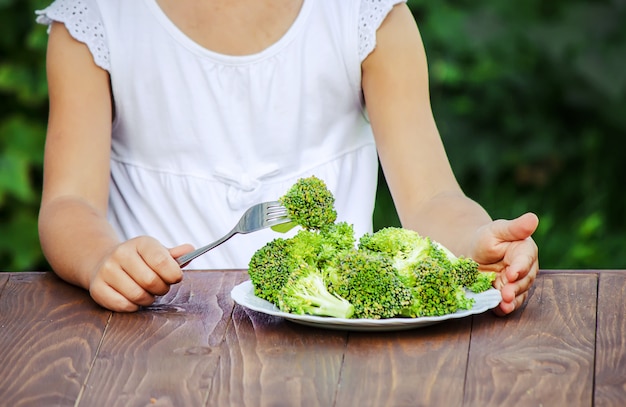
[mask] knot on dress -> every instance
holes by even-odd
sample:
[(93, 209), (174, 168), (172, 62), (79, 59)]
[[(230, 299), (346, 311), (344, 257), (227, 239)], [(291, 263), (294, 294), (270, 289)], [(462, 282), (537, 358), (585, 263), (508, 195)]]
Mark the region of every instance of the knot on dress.
[(233, 210), (237, 210), (246, 209), (251, 206), (261, 202), (262, 190), (263, 181), (268, 179), (279, 173), (280, 169), (275, 165), (263, 170), (257, 177), (251, 177), (248, 173), (236, 174), (232, 174), (223, 170), (218, 170), (214, 173), (214, 177), (227, 185), (227, 192), (226, 197), (229, 207)]

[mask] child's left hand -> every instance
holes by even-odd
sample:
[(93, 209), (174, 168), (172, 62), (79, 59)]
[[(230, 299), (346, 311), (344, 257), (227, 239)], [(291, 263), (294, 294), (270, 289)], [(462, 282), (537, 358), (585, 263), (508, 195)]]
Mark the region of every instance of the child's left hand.
[(529, 289), (533, 283), (539, 271), (538, 258), (538, 248), (531, 236), (538, 226), (538, 217), (531, 212), (512, 220), (496, 220), (480, 228), (477, 232), (477, 236), (472, 254), (472, 258), (477, 261), (482, 271), (494, 271), (499, 274), (494, 282), (494, 287), (500, 290), (502, 295), (502, 301), (494, 311), (498, 315), (502, 316), (510, 313), (521, 306), (527, 298)]

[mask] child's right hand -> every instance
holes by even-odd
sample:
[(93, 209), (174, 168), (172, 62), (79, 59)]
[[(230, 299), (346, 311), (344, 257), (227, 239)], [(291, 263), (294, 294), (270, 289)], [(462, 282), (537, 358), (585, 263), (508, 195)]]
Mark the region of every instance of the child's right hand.
[(131, 239), (116, 246), (105, 258), (100, 261), (90, 277), (89, 286), (90, 295), (100, 305), (113, 311), (124, 312), (132, 312), (138, 310), (140, 306), (147, 306), (153, 303), (156, 295), (165, 295), (169, 290), (171, 285), (180, 282), (183, 276), (182, 271), (175, 259), (194, 249), (191, 245), (186, 244), (169, 249), (165, 247), (155, 239), (146, 236)]

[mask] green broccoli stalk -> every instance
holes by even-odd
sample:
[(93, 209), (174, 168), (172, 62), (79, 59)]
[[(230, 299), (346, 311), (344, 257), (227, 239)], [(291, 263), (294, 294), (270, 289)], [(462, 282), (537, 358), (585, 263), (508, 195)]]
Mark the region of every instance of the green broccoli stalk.
[(290, 274), (289, 278), (280, 291), (277, 304), (280, 310), (290, 313), (332, 317), (341, 318), (351, 318), (354, 312), (354, 307), (346, 300), (335, 294), (330, 293), (327, 288), (321, 273), (317, 268), (308, 264), (304, 263)]
[(348, 300), (354, 307), (354, 317), (374, 319), (389, 318), (399, 315), (401, 311), (411, 303), (411, 290), (403, 284), (389, 260), (379, 255), (364, 251), (351, 250), (342, 252), (334, 265), (326, 269), (329, 290)]
[(495, 281), (497, 274), (496, 272), (479, 272), (475, 282), (467, 287), (470, 290), (475, 293), (480, 293), (485, 291), (489, 289), (493, 286), (493, 281)]
[(324, 181), (312, 175), (311, 177), (299, 179), (283, 196), (279, 198), (279, 201), (287, 210), (288, 215), (292, 222), (308, 230), (318, 230), (327, 225), (333, 224), (337, 218), (337, 213), (334, 207), (335, 199), (333, 195), (328, 189)]

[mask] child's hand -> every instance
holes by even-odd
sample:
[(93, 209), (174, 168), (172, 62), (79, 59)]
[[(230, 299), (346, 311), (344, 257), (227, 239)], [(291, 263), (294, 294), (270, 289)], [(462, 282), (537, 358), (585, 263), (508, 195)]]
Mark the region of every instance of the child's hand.
[(531, 236), (538, 226), (538, 217), (534, 214), (528, 213), (512, 220), (497, 220), (479, 229), (478, 236), (472, 257), (479, 263), (481, 271), (494, 271), (499, 274), (494, 282), (494, 287), (500, 290), (502, 295), (502, 300), (495, 312), (498, 315), (505, 315), (510, 313), (521, 306), (528, 296), (528, 291), (539, 271), (538, 258), (538, 249)]
[(130, 312), (138, 310), (140, 306), (146, 306), (153, 303), (156, 295), (164, 295), (169, 291), (170, 285), (181, 282), (183, 274), (175, 259), (193, 249), (190, 245), (183, 245), (170, 249), (166, 248), (153, 238), (142, 236), (127, 241), (115, 247), (113, 251), (101, 262), (90, 278), (89, 291), (93, 299), (102, 306), (113, 311), (124, 312)]

